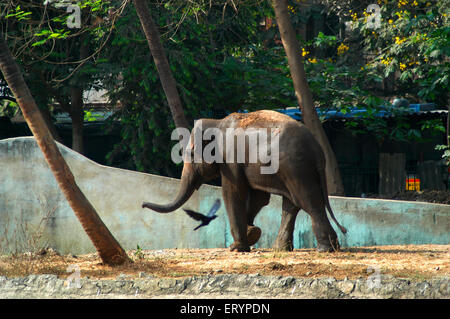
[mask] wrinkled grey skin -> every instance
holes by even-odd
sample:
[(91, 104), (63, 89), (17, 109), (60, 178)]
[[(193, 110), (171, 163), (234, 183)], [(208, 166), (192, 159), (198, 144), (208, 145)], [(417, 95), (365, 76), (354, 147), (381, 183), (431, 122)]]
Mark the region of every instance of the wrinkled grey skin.
[[(280, 250), (293, 250), (293, 232), (298, 211), (302, 209), (310, 215), (312, 222), (312, 229), (317, 240), (319, 251), (331, 251), (339, 249), (339, 245), (336, 233), (330, 223), (326, 213), (326, 207), (331, 216), (343, 233), (347, 232), (334, 218), (328, 199), (325, 172), (325, 158), (321, 147), (306, 127), (302, 124), (281, 113), (273, 111), (259, 111), (250, 113), (234, 113), (221, 120), (202, 119), (202, 130), (209, 128), (218, 128), (225, 133), (226, 128), (274, 128), (279, 129), (279, 168), (276, 174), (260, 174), (261, 163), (225, 163), (189, 163), (185, 161), (181, 178), (181, 184), (178, 194), (172, 203), (165, 205), (161, 205), (145, 202), (142, 206), (161, 213), (171, 212), (181, 207), (202, 184), (217, 177), (221, 177), (222, 185), (222, 193), (230, 224), (231, 232), (234, 242), (229, 249), (242, 252), (250, 251), (250, 246), (259, 239), (260, 231), (258, 227), (251, 227), (258, 212), (269, 203), (270, 193), (283, 196), (281, 225), (273, 248)], [(191, 140), (194, 140), (195, 127), (191, 134)]]

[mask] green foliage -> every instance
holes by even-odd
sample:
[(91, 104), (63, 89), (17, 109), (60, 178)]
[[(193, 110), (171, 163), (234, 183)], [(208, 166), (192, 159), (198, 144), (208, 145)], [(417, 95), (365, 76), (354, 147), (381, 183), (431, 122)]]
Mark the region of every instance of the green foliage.
[(145, 255), (142, 249), (138, 244), (136, 247), (136, 249), (133, 254), (135, 257), (135, 258), (139, 259), (143, 259), (145, 256)]
[[(205, 117), (214, 118), (221, 118), (232, 112), (245, 109), (249, 110), (287, 106), (295, 106), (295, 98), (284, 55), (283, 49), (279, 47), (272, 48), (263, 45), (266, 35), (258, 29), (260, 21), (265, 17), (269, 9), (268, 5), (260, 6), (239, 6), (237, 13), (231, 6), (223, 10), (223, 3), (213, 2), (210, 9), (209, 3), (199, 4), (176, 1), (169, 2), (162, 6), (154, 5), (150, 7), (153, 16), (160, 29), (163, 44), (172, 70), (188, 121), (193, 125), (194, 119)], [(121, 111), (114, 120), (119, 120), (123, 126), (122, 135), (123, 140), (109, 156), (110, 163), (122, 159), (121, 167), (179, 177), (180, 167), (175, 167), (170, 158), (171, 148), (176, 141), (169, 143), (174, 126), (164, 93), (138, 19), (132, 7), (128, 7), (122, 17), (118, 20), (109, 50), (105, 51), (103, 57), (107, 59), (108, 76), (101, 81), (108, 86), (109, 96), (113, 104), (120, 102)]]
[(8, 43), (12, 52), (20, 66), (25, 79), (39, 107), (53, 109), (49, 106), (56, 102), (61, 106), (70, 104), (70, 91), (72, 87), (92, 88), (98, 86), (98, 70), (97, 65), (103, 62), (92, 59), (88, 59), (80, 64), (80, 49), (83, 44), (88, 48), (88, 54), (93, 53), (106, 39), (106, 34), (104, 30), (108, 30), (109, 23), (95, 25), (96, 19), (104, 19), (111, 1), (78, 1), (77, 3), (83, 11), (81, 13), (81, 28), (68, 28), (69, 13), (66, 5), (50, 1), (46, 6), (42, 0), (26, 1), (11, 0), (0, 4), (0, 11), (4, 13), (6, 19), (0, 19), (0, 27), (8, 32)]
[(98, 119), (97, 117), (93, 115), (92, 110), (84, 110), (84, 121), (90, 122), (95, 121), (99, 120)]
[(5, 116), (10, 118), (14, 117), (17, 113), (19, 109), (18, 104), (15, 102), (8, 100), (4, 99), (0, 99), (0, 117)]
[(450, 28), (449, 24), (450, 4), (449, 0), (417, 0), (415, 1), (390, 1), (382, 4), (381, 11), (380, 27), (374, 28), (369, 22), (368, 13), (363, 11), (361, 17), (355, 21), (354, 29), (363, 39), (365, 53), (374, 57), (369, 60), (369, 66), (383, 72), (385, 77), (395, 73), (397, 86), (396, 91), (398, 95), (409, 94), (418, 99), (444, 106), (447, 102), (448, 84), (448, 75), (450, 71), (450, 65), (448, 58), (450, 51)]
[[(345, 114), (352, 109), (363, 109), (367, 110), (358, 121), (347, 121), (346, 125), (355, 134), (373, 132), (379, 140), (391, 140), (412, 141), (423, 140), (422, 131), (426, 130), (435, 132), (444, 129), (438, 121), (430, 122), (420, 128), (411, 126), (404, 115), (406, 110), (390, 107), (390, 98), (405, 96), (412, 102), (433, 102), (441, 106), (446, 106), (448, 93), (448, 78), (449, 70), (448, 53), (449, 49), (448, 0), (422, 1), (377, 1), (381, 14), (380, 25), (375, 27), (370, 13), (365, 9), (375, 1), (352, 1), (346, 2), (330, 0), (321, 1), (324, 7), (323, 13), (336, 15), (352, 29), (343, 37), (339, 37), (339, 28), (328, 30), (328, 36), (320, 31), (316, 38), (304, 43), (303, 54), (309, 84), (318, 107), (326, 109), (335, 109)], [(395, 129), (388, 129), (387, 120), (375, 115), (382, 110), (388, 110), (396, 115), (390, 124)], [(302, 6), (296, 1), (292, 1), (292, 15), (303, 15)], [(384, 83), (394, 80), (394, 91), (386, 90)]]
[(30, 14), (31, 16), (32, 12), (22, 10), (20, 5), (17, 5), (17, 6), (13, 12), (6, 15), (5, 16), (6, 19), (10, 18), (14, 18), (18, 20), (19, 21), (26, 20), (30, 19)]
[(443, 151), (442, 159), (443, 157), (444, 161), (445, 159), (446, 165), (450, 166), (450, 146), (448, 145), (436, 145), (435, 148), (437, 150)]

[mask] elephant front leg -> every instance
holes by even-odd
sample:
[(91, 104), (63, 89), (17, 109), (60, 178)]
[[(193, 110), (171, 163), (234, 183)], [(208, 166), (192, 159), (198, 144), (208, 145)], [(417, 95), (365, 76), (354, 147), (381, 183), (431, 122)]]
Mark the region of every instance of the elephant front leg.
[(247, 226), (246, 201), (242, 198), (245, 196), (245, 192), (243, 189), (240, 193), (234, 185), (230, 185), (222, 180), (222, 191), (223, 197), (229, 220), (230, 226), (231, 234), (235, 242), (229, 247), (231, 251), (245, 252), (249, 252), (250, 248), (247, 237)]
[(273, 249), (283, 251), (292, 251), (294, 246), (293, 243), (293, 234), (295, 226), (295, 222), (298, 212), (301, 209), (293, 205), (291, 201), (284, 197), (283, 196), (282, 211), (282, 216), (281, 223), (278, 235), (273, 246)]
[(270, 194), (262, 191), (252, 189), (249, 193), (249, 197), (247, 211), (247, 233), (248, 245), (252, 246), (257, 243), (260, 238), (262, 233), (260, 228), (254, 225), (254, 220), (256, 216), (262, 208), (268, 204), (270, 200)]

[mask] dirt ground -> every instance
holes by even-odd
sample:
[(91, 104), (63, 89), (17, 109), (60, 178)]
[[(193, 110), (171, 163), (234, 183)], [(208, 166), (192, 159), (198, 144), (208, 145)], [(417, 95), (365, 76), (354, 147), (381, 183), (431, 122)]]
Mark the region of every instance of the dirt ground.
[(393, 246), (359, 247), (343, 248), (339, 252), (329, 253), (320, 253), (312, 249), (297, 249), (292, 252), (278, 252), (271, 249), (255, 249), (248, 253), (230, 252), (227, 248), (207, 249), (132, 250), (127, 253), (134, 262), (113, 268), (102, 264), (96, 253), (76, 256), (72, 255), (60, 255), (51, 249), (45, 250), (35, 254), (28, 253), (14, 256), (0, 256), (0, 276), (13, 277), (22, 277), (31, 274), (53, 274), (65, 279), (72, 271), (66, 272), (69, 266), (75, 264), (79, 267), (81, 277), (88, 277), (92, 279), (114, 279), (122, 273), (136, 279), (143, 273), (157, 277), (183, 278), (196, 275), (215, 274), (248, 274), (273, 275), (316, 278), (321, 277), (333, 277), (337, 279), (354, 279), (371, 275), (376, 270), (382, 274), (419, 281), (436, 277), (449, 276), (450, 270), (450, 245), (397, 245)]

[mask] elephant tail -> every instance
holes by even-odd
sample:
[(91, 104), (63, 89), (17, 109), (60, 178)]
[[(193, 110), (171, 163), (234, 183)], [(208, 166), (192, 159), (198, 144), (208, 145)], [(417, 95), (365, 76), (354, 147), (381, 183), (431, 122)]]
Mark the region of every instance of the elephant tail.
[(339, 223), (336, 219), (330, 205), (329, 200), (327, 187), (325, 170), (324, 168), (320, 169), (319, 167), (318, 171), (320, 176), (320, 182), (326, 207), (331, 217), (335, 223), (339, 228), (343, 234), (347, 234), (347, 229), (341, 225)]

